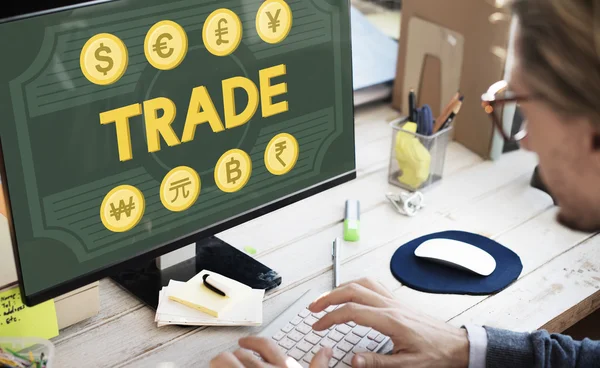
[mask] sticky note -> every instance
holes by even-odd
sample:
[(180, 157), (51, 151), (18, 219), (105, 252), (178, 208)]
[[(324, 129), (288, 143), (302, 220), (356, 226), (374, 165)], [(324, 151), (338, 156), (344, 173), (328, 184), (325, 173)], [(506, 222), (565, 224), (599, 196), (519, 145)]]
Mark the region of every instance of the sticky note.
[(37, 337), (46, 339), (50, 339), (59, 335), (58, 325), (54, 301), (50, 300), (33, 307), (27, 307), (22, 303), (20, 291), (18, 287), (0, 292), (0, 336), (7, 337)]

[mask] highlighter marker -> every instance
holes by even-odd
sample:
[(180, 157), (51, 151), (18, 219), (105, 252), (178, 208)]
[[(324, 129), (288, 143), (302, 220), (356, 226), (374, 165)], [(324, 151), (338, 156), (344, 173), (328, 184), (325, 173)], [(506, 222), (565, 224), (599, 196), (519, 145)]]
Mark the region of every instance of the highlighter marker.
[(360, 204), (358, 200), (347, 200), (345, 209), (344, 230), (344, 240), (349, 241), (358, 241), (360, 238), (359, 230), (360, 214)]

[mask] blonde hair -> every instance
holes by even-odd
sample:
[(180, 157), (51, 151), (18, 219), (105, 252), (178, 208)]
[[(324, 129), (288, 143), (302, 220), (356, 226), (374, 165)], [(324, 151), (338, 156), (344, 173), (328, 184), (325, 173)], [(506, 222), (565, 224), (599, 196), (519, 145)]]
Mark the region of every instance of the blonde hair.
[(512, 0), (511, 7), (518, 20), (518, 33), (515, 46), (526, 85), (535, 93), (541, 96), (559, 113), (573, 114), (593, 118), (596, 124), (600, 124), (600, 0)]

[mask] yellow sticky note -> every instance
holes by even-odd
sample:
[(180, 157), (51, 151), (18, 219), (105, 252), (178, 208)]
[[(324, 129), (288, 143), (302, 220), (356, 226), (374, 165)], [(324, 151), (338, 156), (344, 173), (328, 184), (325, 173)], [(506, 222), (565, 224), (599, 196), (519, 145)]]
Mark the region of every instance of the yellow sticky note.
[(7, 337), (38, 337), (48, 339), (58, 336), (59, 332), (54, 300), (50, 300), (33, 307), (27, 307), (22, 302), (19, 287), (0, 292), (0, 336)]

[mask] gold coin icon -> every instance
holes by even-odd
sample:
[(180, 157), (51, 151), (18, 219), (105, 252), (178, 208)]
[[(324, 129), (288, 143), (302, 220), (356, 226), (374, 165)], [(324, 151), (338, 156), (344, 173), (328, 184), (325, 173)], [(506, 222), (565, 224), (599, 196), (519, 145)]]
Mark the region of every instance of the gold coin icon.
[(188, 40), (187, 35), (183, 28), (178, 24), (172, 21), (164, 20), (153, 25), (147, 33), (144, 42), (144, 53), (149, 63), (156, 68), (162, 70), (170, 70), (179, 66), (186, 56), (188, 49)]
[(140, 190), (130, 185), (120, 185), (109, 192), (105, 197), (101, 205), (100, 211), (100, 215), (102, 222), (107, 229), (114, 232), (125, 232), (131, 229), (137, 225), (143, 216), (145, 209), (145, 200), (143, 195)]
[(124, 43), (117, 37), (111, 34), (103, 33), (94, 36), (87, 41), (83, 47), (80, 54), (80, 67), (84, 76), (91, 82), (98, 85), (109, 85), (114, 83), (120, 79), (124, 74), (128, 65), (128, 52)]
[(164, 178), (160, 187), (160, 198), (163, 205), (168, 209), (175, 212), (183, 211), (191, 207), (196, 201), (200, 193), (201, 187), (201, 183), (200, 178), (196, 171), (191, 168), (184, 166), (173, 168)]
[(278, 43), (284, 40), (290, 32), (292, 25), (292, 11), (288, 4), (283, 0), (267, 0), (262, 3), (257, 13), (256, 20), (256, 30), (261, 39), (266, 42), (272, 44)]
[(216, 184), (220, 190), (230, 193), (238, 191), (246, 185), (251, 175), (252, 169), (252, 162), (249, 155), (245, 152), (239, 149), (232, 149), (223, 154), (217, 162), (214, 173), (214, 177)]
[(272, 138), (268, 144), (265, 151), (264, 158), (265, 164), (268, 171), (275, 175), (282, 175), (288, 173), (296, 164), (299, 154), (299, 146), (297, 140), (291, 135), (287, 133), (281, 133)]
[(217, 56), (225, 56), (230, 54), (236, 50), (240, 43), (242, 38), (242, 25), (238, 16), (230, 10), (222, 8), (216, 10), (209, 15), (205, 21), (203, 28), (202, 35), (204, 44), (210, 53)]

